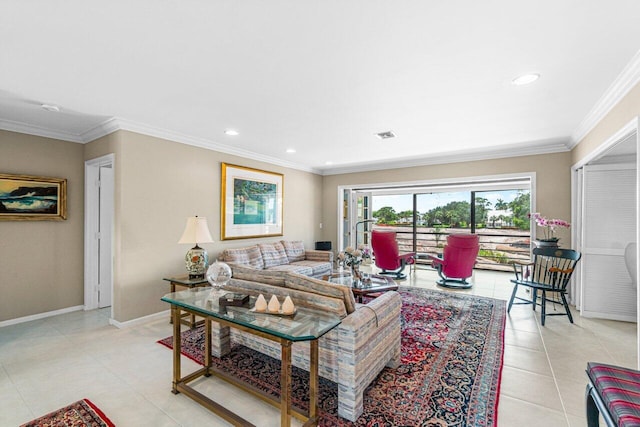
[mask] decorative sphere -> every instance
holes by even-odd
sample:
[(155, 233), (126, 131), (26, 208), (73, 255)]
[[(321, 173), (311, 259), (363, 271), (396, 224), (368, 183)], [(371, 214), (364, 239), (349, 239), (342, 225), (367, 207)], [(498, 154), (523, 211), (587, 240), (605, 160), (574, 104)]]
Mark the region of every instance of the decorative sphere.
[(231, 279), (232, 275), (232, 271), (230, 267), (225, 263), (217, 261), (210, 265), (207, 271), (205, 276), (207, 280), (212, 286), (217, 287), (222, 287)]

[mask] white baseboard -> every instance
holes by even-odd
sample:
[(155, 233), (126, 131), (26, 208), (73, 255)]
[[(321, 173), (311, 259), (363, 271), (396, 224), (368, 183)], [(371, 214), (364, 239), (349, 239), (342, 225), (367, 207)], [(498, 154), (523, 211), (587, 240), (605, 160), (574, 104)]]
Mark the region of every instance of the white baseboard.
[(154, 321), (163, 318), (168, 321), (170, 314), (170, 310), (167, 310), (160, 312), (138, 318), (123, 322), (119, 322), (114, 319), (109, 319), (109, 323), (114, 326), (121, 329), (136, 326)]
[[(81, 305), (43, 313), (12, 319), (4, 321), (0, 321), (0, 328), (3, 327), (51, 317), (71, 312), (84, 310), (84, 306)], [(109, 320), (109, 324), (121, 329), (136, 326), (154, 321), (163, 318), (167, 320), (167, 323), (170, 316), (170, 310), (165, 310), (160, 312), (123, 322), (119, 322), (111, 318)]]
[(85, 306), (79, 305), (81, 306), (75, 306), (43, 313), (12, 319), (4, 321), (0, 321), (0, 327), (3, 327), (13, 325), (46, 318), (56, 316), (62, 314), (83, 310)]

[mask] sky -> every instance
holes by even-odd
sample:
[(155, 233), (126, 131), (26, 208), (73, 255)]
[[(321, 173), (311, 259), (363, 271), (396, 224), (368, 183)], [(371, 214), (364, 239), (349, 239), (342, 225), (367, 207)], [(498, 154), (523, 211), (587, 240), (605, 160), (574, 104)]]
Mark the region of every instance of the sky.
[(18, 180), (8, 179), (6, 180), (0, 180), (0, 196), (8, 195), (11, 191), (15, 190), (20, 187), (39, 187), (48, 186), (52, 184), (43, 184), (42, 182), (24, 181)]
[[(435, 193), (419, 195), (418, 200), (418, 212), (424, 213), (438, 206), (443, 206), (452, 201), (470, 200), (470, 192), (451, 192), (449, 193)], [(374, 212), (385, 206), (390, 206), (394, 208), (395, 212), (399, 212), (413, 209), (412, 193), (403, 195), (389, 195), (373, 196), (372, 201), (372, 206)], [(499, 198), (508, 203), (513, 200), (518, 194), (518, 190), (502, 190), (496, 191), (476, 192), (476, 197), (483, 197), (488, 199), (491, 203), (492, 208)]]

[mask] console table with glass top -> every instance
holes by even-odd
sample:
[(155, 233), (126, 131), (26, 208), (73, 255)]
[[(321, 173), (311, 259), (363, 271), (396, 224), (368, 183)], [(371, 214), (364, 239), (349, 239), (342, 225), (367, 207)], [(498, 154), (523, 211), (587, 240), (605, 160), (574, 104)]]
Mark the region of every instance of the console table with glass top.
[[(206, 288), (194, 288), (192, 289), (168, 294), (160, 299), (170, 304), (173, 318), (173, 377), (172, 390), (174, 394), (182, 393), (189, 397), (236, 426), (254, 426), (251, 423), (189, 386), (188, 383), (202, 376), (214, 375), (280, 408), (282, 427), (289, 427), (292, 415), (304, 422), (303, 426), (318, 426), (318, 339), (332, 329), (340, 324), (340, 318), (333, 314), (302, 308), (298, 308), (294, 317), (283, 317), (252, 312), (249, 307), (253, 308), (254, 297), (250, 301), (248, 307), (219, 306), (218, 298), (227, 292)], [(223, 327), (233, 328), (281, 343), (281, 395), (279, 400), (217, 368), (212, 366), (211, 343), (212, 322), (217, 322)], [(182, 311), (204, 317), (205, 335), (205, 344), (204, 367), (190, 374), (182, 376), (181, 367), (180, 317)], [(291, 389), (291, 350), (292, 342), (309, 341), (310, 347), (309, 411), (303, 411), (292, 406)]]

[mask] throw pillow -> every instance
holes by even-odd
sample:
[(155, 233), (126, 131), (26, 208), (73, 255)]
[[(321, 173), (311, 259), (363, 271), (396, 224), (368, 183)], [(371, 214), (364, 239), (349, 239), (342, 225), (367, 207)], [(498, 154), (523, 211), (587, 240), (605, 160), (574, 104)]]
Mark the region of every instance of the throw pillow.
[(233, 249), (224, 249), (222, 257), (225, 262), (240, 264), (263, 270), (265, 267), (262, 255), (260, 249), (256, 246)]
[(281, 265), (288, 264), (289, 262), (285, 250), (283, 246), (279, 241), (274, 243), (264, 243), (258, 244), (262, 257), (264, 261), (264, 268), (268, 268)]
[(305, 260), (305, 252), (304, 245), (302, 241), (282, 241), (289, 263)]

